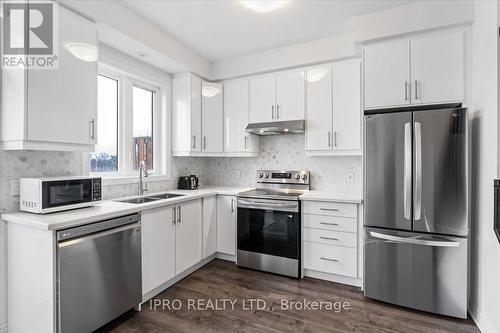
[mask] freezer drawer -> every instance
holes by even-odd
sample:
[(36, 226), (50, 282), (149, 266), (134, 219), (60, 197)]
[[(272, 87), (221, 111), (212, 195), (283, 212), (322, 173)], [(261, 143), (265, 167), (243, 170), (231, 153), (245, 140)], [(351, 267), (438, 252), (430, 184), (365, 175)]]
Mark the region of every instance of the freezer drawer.
[(462, 318), (466, 318), (467, 314), (468, 293), (467, 238), (440, 236), (410, 232), (392, 231), (375, 228), (365, 228), (364, 251), (365, 255), (364, 268), (364, 293), (367, 297), (415, 309)]

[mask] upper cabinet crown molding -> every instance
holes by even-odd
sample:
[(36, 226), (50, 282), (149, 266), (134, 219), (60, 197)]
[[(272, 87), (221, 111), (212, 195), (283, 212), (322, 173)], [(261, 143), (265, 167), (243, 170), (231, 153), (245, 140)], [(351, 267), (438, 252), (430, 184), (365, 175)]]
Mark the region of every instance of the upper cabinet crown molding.
[(58, 69), (2, 69), (3, 85), (3, 93), (1, 123), (1, 133), (3, 148), (13, 150), (26, 150), (93, 151), (97, 140), (97, 62), (80, 60), (64, 46), (70, 43), (84, 43), (98, 49), (97, 30), (95, 23), (65, 7), (57, 4), (59, 8), (59, 42)]
[(444, 103), (460, 102), (464, 101), (464, 31), (453, 31), (451, 32), (443, 32), (369, 45), (364, 47), (364, 91), (365, 95), (364, 104), (365, 109)]

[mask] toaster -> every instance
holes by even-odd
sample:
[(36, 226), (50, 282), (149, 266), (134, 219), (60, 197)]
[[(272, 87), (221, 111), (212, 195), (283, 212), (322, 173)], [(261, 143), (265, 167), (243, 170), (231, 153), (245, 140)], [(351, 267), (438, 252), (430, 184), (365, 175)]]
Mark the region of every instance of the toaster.
[(194, 175), (189, 175), (191, 176), (183, 176), (179, 177), (178, 184), (178, 189), (191, 190), (193, 190), (198, 189), (199, 185), (199, 178)]

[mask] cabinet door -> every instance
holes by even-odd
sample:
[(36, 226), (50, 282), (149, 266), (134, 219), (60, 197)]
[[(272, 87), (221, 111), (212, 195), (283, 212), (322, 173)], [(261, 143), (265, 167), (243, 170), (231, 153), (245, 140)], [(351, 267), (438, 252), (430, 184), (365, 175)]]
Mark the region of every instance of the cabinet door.
[(143, 295), (164, 283), (175, 276), (175, 226), (173, 216), (175, 207), (163, 207), (155, 209), (142, 211), (141, 220), (142, 274), (142, 291)]
[(410, 104), (410, 81), (409, 40), (396, 41), (367, 46), (364, 50), (364, 61), (365, 87), (364, 91), (365, 99), (364, 104), (366, 108), (374, 108), (406, 105)]
[(174, 78), (172, 81), (172, 108), (173, 112), (172, 119), (172, 148), (173, 152), (189, 152), (194, 146), (195, 142), (191, 133), (191, 78), (188, 76)]
[(306, 150), (311, 151), (327, 151), (332, 149), (332, 116), (333, 112), (332, 99), (332, 71), (331, 66), (322, 66), (324, 67), (313, 68), (307, 71), (307, 106), (306, 129)]
[(222, 88), (222, 84), (202, 82), (202, 87), (202, 151), (207, 152), (223, 152), (223, 118), (222, 99), (223, 93)]
[(27, 139), (43, 141), (79, 144), (91, 144), (97, 141), (95, 137), (97, 122), (96, 116), (97, 102), (97, 62), (89, 62), (81, 60), (69, 52), (64, 46), (71, 42), (76, 42), (88, 44), (97, 48), (97, 35), (96, 24), (64, 7), (59, 5), (59, 68), (54, 70), (28, 70), (27, 90), (28, 98)]
[(304, 78), (305, 74), (304, 71), (294, 71), (292, 72), (287, 72), (279, 73), (276, 78), (276, 117), (279, 121), (300, 120), (304, 120), (305, 98), (305, 82)]
[(184, 203), (179, 206), (177, 212), (176, 245), (176, 251), (175, 249), (176, 259), (175, 266), (176, 275), (191, 267), (201, 261), (202, 255), (202, 203), (201, 199), (196, 200)]
[(463, 32), (455, 32), (455, 33), (422, 38), (415, 39), (411, 41), (411, 54), (412, 104), (435, 103), (462, 101), (464, 89), (464, 63)]
[(237, 196), (218, 196), (217, 203), (217, 252), (232, 255), (236, 255), (236, 234), (237, 212)]
[(276, 99), (276, 82), (274, 76), (265, 76), (263, 77), (258, 77), (250, 80), (250, 106), (249, 123), (270, 122), (276, 119), (275, 109)]
[(216, 232), (217, 228), (217, 199), (216, 195), (211, 197), (207, 197), (203, 199), (203, 258), (206, 258), (213, 254), (217, 251), (217, 236)]
[(249, 144), (249, 134), (245, 130), (248, 124), (249, 98), (249, 82), (246, 80), (241, 80), (237, 81), (232, 81), (224, 84), (224, 126), (225, 134), (224, 143), (225, 141), (224, 150), (227, 152), (243, 152), (248, 150)]
[(190, 109), (191, 116), (191, 151), (198, 152), (202, 151), (202, 112), (201, 114), (202, 106), (202, 99), (201, 101), (202, 93), (202, 80), (195, 76), (191, 76), (191, 111)]
[(361, 150), (361, 64), (360, 60), (351, 60), (335, 63), (333, 66), (333, 125), (334, 129), (333, 144), (335, 150)]

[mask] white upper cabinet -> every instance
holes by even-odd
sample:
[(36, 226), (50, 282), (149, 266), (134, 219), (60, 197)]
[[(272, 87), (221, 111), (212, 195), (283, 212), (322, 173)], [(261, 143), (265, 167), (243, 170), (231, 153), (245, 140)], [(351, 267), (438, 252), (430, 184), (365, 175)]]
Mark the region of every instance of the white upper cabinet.
[(362, 117), (361, 110), (361, 61), (358, 59), (339, 62), (333, 64), (333, 150), (356, 153), (361, 153), (361, 121)]
[(374, 108), (394, 106), (410, 105), (410, 93), (409, 40), (399, 40), (390, 42), (366, 46), (364, 50), (365, 100), (365, 108)]
[(237, 80), (224, 82), (224, 129), (225, 133), (224, 138), (224, 151), (228, 153), (258, 153), (259, 136), (254, 135), (246, 132), (246, 128), (248, 124), (249, 104), (249, 80)]
[(464, 101), (464, 32), (456, 31), (415, 37), (411, 39), (406, 39), (369, 45), (364, 48), (365, 99), (364, 103), (365, 109), (423, 104), (434, 104)]
[(173, 111), (172, 128), (173, 136), (172, 149), (174, 155), (188, 155), (193, 152), (201, 152), (202, 146), (201, 111), (201, 79), (193, 75), (189, 74), (184, 76), (174, 78), (172, 82), (172, 109)]
[(288, 71), (280, 73), (276, 76), (276, 96), (275, 119), (279, 121), (300, 120), (304, 120), (305, 96), (305, 79), (304, 81), (305, 71)]
[(411, 39), (411, 74), (412, 92), (411, 96), (412, 104), (426, 104), (444, 102), (454, 102), (463, 100), (464, 82), (464, 49), (463, 45), (464, 39), (463, 32), (454, 33), (415, 39)]
[(251, 79), (250, 82), (250, 107), (249, 122), (253, 123), (270, 122), (275, 120), (276, 116), (276, 81), (275, 76), (264, 76)]
[(212, 83), (202, 82), (202, 108), (201, 106), (202, 113), (202, 152), (222, 153), (223, 149), (223, 111), (222, 107), (223, 93), (223, 89), (222, 84), (216, 83)]
[(59, 46), (58, 69), (6, 69), (2, 71), (3, 76), (2, 135), (4, 149), (68, 150), (75, 151), (93, 151), (97, 139), (97, 61), (90, 61), (81, 60), (71, 53), (66, 46), (70, 43), (83, 43), (89, 45), (97, 50), (97, 31), (96, 24), (59, 4)]
[(332, 89), (332, 69), (330, 65), (309, 69), (307, 72), (307, 100), (306, 123), (306, 151), (327, 151), (332, 149), (332, 126), (333, 122)]

